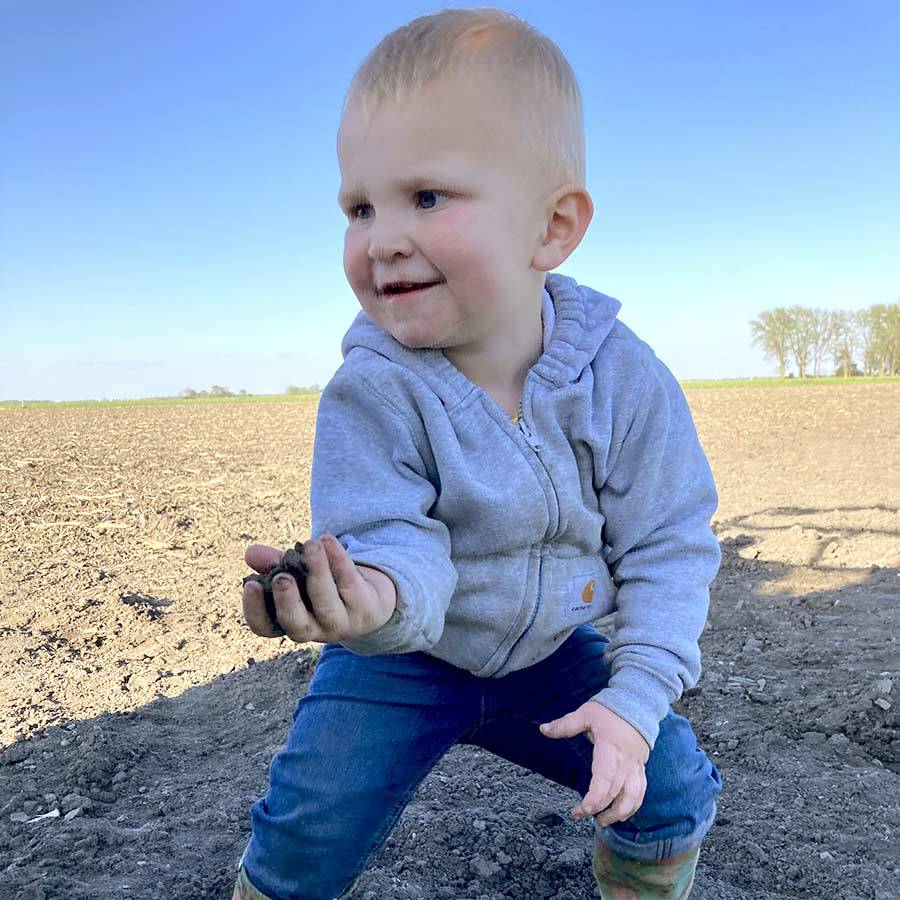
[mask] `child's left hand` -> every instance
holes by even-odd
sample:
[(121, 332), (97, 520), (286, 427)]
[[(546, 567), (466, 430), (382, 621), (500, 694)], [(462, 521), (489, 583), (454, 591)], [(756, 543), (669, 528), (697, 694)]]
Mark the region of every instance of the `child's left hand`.
[(595, 820), (604, 827), (629, 818), (639, 809), (646, 791), (645, 766), (651, 750), (640, 733), (626, 721), (598, 702), (589, 700), (574, 711), (554, 721), (540, 725), (541, 733), (550, 738), (569, 738), (584, 732), (593, 745), (592, 776), (588, 792), (570, 812), (573, 819), (580, 820), (600, 813)]

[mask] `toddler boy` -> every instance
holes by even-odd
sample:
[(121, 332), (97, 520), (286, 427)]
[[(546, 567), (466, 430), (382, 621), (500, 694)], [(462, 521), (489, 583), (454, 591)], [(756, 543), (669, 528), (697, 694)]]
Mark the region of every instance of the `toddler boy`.
[[(685, 898), (690, 891), (701, 841), (713, 822), (720, 778), (671, 704), (700, 677), (699, 643), (720, 551), (708, 523), (717, 503), (713, 481), (679, 386), (665, 367), (616, 317), (619, 302), (551, 272), (578, 247), (593, 214), (585, 186), (581, 99), (574, 74), (556, 45), (522, 21), (498, 10), (450, 10), (418, 19), (387, 36), (362, 64), (348, 92), (338, 137), (347, 278), (363, 309), (342, 342), (344, 361), (320, 399), (311, 486), (314, 538), (304, 544), (309, 607), (288, 574), (273, 582), (278, 625), (291, 639), (325, 644), (308, 692), (298, 705), (286, 746), (272, 761), (268, 793), (252, 807), (252, 836), (242, 860), (234, 897), (290, 900), (347, 896), (368, 858), (382, 844), (422, 778), (458, 742), (480, 746), (579, 791), (573, 818), (595, 818), (594, 871), (602, 898)], [(279, 633), (267, 615), (259, 585), (248, 581), (243, 597), (245, 620), (262, 637)], [(246, 551), (247, 564), (264, 573), (280, 559), (279, 550), (254, 545)], [(591, 623), (615, 613), (610, 639)]]

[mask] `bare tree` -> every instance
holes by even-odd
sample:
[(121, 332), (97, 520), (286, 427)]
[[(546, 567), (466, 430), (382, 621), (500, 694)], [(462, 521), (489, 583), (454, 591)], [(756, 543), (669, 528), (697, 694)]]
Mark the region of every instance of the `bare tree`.
[(779, 377), (785, 377), (787, 370), (789, 351), (788, 337), (791, 326), (791, 319), (787, 309), (781, 308), (764, 311), (755, 319), (750, 322), (753, 343), (762, 349), (765, 356), (775, 361), (779, 370)]
[(849, 377), (855, 369), (854, 358), (859, 343), (854, 312), (839, 309), (830, 313), (830, 326), (829, 330), (831, 353), (834, 362), (835, 372), (842, 371), (844, 377)]
[(854, 316), (857, 335), (860, 341), (862, 351), (863, 371), (865, 375), (873, 374), (876, 351), (875, 347), (878, 328), (878, 317), (872, 308), (855, 311)]
[(886, 338), (886, 344), (889, 356), (888, 369), (888, 374), (900, 374), (900, 302), (887, 305), (885, 318)]
[(809, 364), (817, 341), (817, 320), (815, 311), (796, 305), (789, 308), (790, 324), (787, 344), (798, 368), (798, 377), (803, 378), (807, 376)]
[(821, 366), (831, 340), (831, 330), (832, 320), (831, 313), (827, 310), (819, 308), (809, 311), (813, 314), (810, 320), (810, 333), (812, 341), (811, 352), (813, 367), (813, 375), (817, 377), (821, 374)]

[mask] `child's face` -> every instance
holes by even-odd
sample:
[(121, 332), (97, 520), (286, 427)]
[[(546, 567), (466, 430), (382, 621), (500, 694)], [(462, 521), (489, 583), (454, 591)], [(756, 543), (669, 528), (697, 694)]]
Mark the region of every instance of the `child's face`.
[(516, 322), (539, 296), (545, 273), (532, 267), (533, 256), (547, 228), (544, 205), (552, 187), (528, 154), (528, 137), (499, 93), (478, 85), (477, 79), (461, 77), (427, 86), (409, 99), (384, 102), (369, 122), (357, 104), (350, 104), (339, 131), (338, 149), (342, 178), (340, 203), (348, 217), (344, 254), (345, 273), (360, 303), (371, 318), (407, 347), (456, 348), (456, 352), (489, 355), (497, 341), (506, 341)]

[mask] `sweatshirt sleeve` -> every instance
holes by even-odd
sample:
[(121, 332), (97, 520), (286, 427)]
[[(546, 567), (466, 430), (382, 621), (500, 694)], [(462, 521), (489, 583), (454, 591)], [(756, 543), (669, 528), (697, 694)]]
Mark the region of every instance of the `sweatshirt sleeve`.
[(344, 644), (359, 654), (400, 653), (429, 649), (442, 635), (445, 614), (458, 577), (450, 558), (450, 538), (446, 526), (429, 515), (437, 496), (413, 437), (411, 422), (366, 379), (339, 372), (324, 390), (319, 402), (311, 479), (312, 533), (332, 533), (345, 547), (354, 562), (378, 568), (393, 580), (397, 591), (397, 606), (390, 620), (376, 630)]
[(600, 508), (605, 518), (604, 539), (609, 569), (617, 589), (615, 632), (606, 654), (612, 674), (607, 688), (593, 698), (633, 725), (653, 748), (662, 719), (674, 701), (700, 678), (700, 653), (698, 641), (705, 624), (709, 603), (709, 587), (719, 567), (720, 549), (709, 523), (718, 503), (711, 470), (699, 442), (687, 403), (677, 382), (665, 366), (653, 357), (645, 370), (643, 382), (625, 425), (627, 430), (599, 493)]

